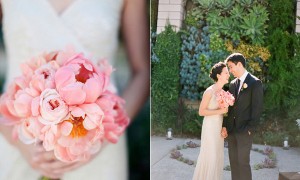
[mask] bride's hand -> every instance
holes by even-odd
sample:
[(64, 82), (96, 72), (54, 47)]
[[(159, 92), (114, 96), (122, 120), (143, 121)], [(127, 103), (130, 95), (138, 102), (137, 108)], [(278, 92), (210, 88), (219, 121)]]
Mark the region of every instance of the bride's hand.
[(221, 114), (226, 114), (228, 112), (228, 108), (222, 108), (221, 110)]
[(63, 174), (70, 171), (74, 170), (86, 164), (91, 161), (94, 157), (95, 156), (91, 156), (91, 158), (87, 160), (82, 160), (74, 162), (63, 162), (57, 159), (55, 156), (53, 151), (45, 151), (45, 150), (42, 145), (39, 145), (39, 146), (31, 164), (33, 168), (37, 168), (41, 171), (43, 175), (47, 177), (54, 178), (62, 177)]
[(49, 164), (53, 163), (57, 161), (54, 156), (53, 151), (49, 152), (45, 151), (41, 144), (37, 143), (38, 144), (24, 144), (20, 142), (15, 145), (19, 148), (19, 149), (21, 153), (26, 160), (32, 168), (39, 172), (44, 176), (49, 177), (47, 178), (58, 179), (60, 178), (64, 175), (61, 173), (53, 172), (51, 168), (49, 168)]
[(104, 142), (101, 146), (101, 150), (96, 153), (92, 155), (91, 156), (88, 160), (84, 160), (78, 161), (72, 163), (56, 162), (56, 163), (49, 166), (50, 167), (52, 168), (53, 172), (60, 174), (63, 174), (70, 171), (76, 170), (76, 169), (85, 165), (93, 160), (97, 155), (101, 153), (103, 149), (107, 146), (107, 142)]

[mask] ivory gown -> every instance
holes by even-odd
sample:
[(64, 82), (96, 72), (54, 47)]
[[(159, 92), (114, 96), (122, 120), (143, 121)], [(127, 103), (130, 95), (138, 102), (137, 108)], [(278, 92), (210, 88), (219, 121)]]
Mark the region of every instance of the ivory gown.
[[(214, 115), (210, 116), (205, 116), (203, 122), (201, 136), (201, 140), (200, 153), (198, 157), (197, 164), (193, 176), (193, 180), (221, 180), (223, 176), (224, 152), (224, 138), (221, 137), (221, 132), (223, 119), (223, 115)], [(218, 104), (215, 93), (214, 93), (211, 98), (207, 109), (218, 109)]]
[[(20, 63), (27, 60), (31, 57), (39, 54), (44, 51), (52, 51), (62, 49), (71, 44), (78, 51), (84, 52), (87, 55), (91, 55), (97, 59), (105, 58), (112, 62), (118, 47), (118, 34), (120, 18), (123, 2), (122, 0), (74, 0), (60, 16), (47, 0), (1, 0), (3, 15), (3, 29), (7, 60), (8, 68), (7, 66), (6, 84), (12, 81), (14, 77), (20, 75)], [(84, 179), (89, 180), (123, 180), (127, 179), (127, 162), (126, 141), (124, 136), (120, 139), (118, 144), (109, 145), (90, 163), (72, 172), (65, 175), (64, 180), (80, 180)], [(0, 180), (36, 180), (41, 176), (28, 165), (16, 149), (8, 144), (4, 138), (0, 134)]]

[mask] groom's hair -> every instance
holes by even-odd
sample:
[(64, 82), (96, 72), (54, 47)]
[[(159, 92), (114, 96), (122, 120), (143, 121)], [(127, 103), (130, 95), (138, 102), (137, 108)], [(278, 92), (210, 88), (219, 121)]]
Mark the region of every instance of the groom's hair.
[(212, 68), (210, 72), (210, 77), (216, 82), (218, 81), (217, 74), (221, 74), (224, 67), (227, 67), (225, 63), (223, 62), (219, 62), (215, 64)]
[(234, 53), (230, 55), (226, 58), (225, 63), (229, 62), (229, 61), (235, 64), (236, 65), (239, 61), (243, 66), (244, 68), (246, 65), (246, 60), (244, 56), (240, 53)]

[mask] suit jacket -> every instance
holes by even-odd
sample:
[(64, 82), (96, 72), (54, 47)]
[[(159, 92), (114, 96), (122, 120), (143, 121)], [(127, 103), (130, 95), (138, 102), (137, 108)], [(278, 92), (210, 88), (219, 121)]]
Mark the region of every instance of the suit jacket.
[[(242, 85), (241, 89), (239, 93), (235, 98), (235, 102), (233, 106), (230, 106), (228, 112), (228, 116), (224, 118), (223, 123), (223, 127), (227, 127), (227, 132), (229, 133), (233, 131), (240, 132), (248, 131), (252, 132), (255, 131), (255, 125), (257, 125), (262, 113), (263, 105), (263, 88), (261, 80), (254, 76), (248, 73)], [(235, 90), (237, 78), (230, 82), (229, 88), (229, 92), (235, 96), (236, 93)]]

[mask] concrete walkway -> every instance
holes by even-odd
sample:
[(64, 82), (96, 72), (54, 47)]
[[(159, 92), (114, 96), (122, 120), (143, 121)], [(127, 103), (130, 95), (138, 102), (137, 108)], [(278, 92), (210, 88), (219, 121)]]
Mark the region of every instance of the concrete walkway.
[[(189, 165), (179, 161), (175, 159), (170, 158), (170, 151), (178, 145), (180, 146), (191, 140), (196, 143), (200, 143), (200, 139), (189, 139), (173, 138), (173, 140), (166, 140), (165, 137), (161, 137), (151, 136), (151, 180), (191, 180), (194, 172), (195, 165)], [(300, 148), (291, 148), (288, 150), (284, 150), (280, 147), (272, 147), (277, 157), (277, 167), (272, 169), (265, 169), (256, 170), (253, 168), (255, 164), (261, 163), (267, 156), (255, 151), (251, 151), (251, 160), (252, 174), (253, 180), (278, 180), (279, 172), (300, 172)], [(183, 157), (196, 161), (200, 151), (200, 147), (196, 148), (189, 148), (180, 150), (181, 154), (183, 154)], [(224, 167), (229, 165), (228, 153), (228, 149), (226, 147), (224, 150)], [(231, 180), (231, 176), (230, 171), (223, 171), (223, 180)], [(266, 146), (262, 145), (253, 144), (253, 148), (264, 150)]]

